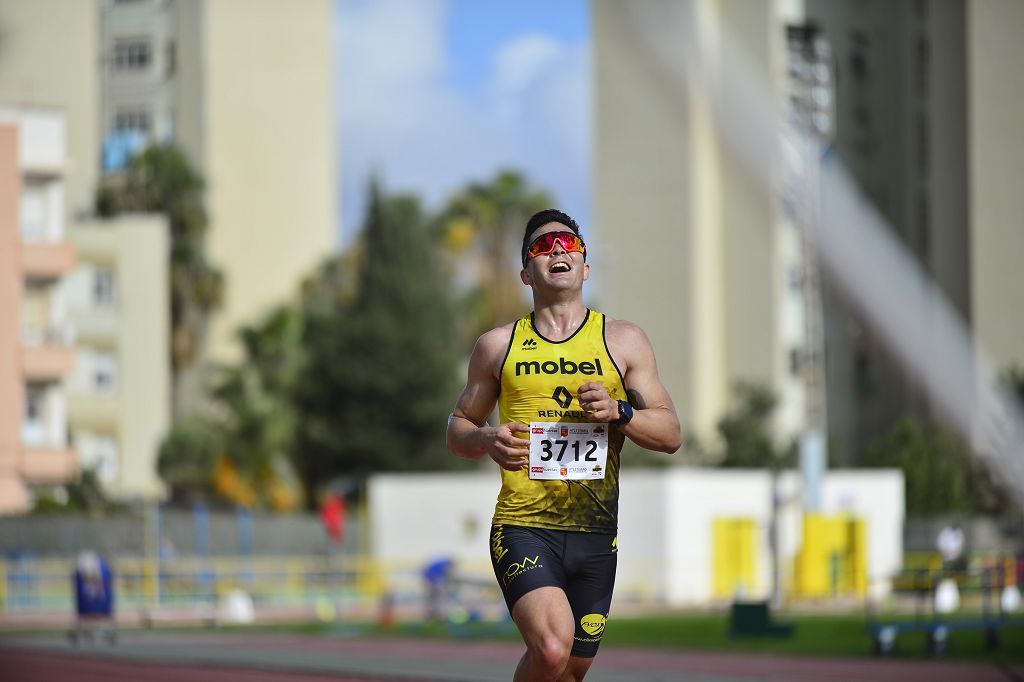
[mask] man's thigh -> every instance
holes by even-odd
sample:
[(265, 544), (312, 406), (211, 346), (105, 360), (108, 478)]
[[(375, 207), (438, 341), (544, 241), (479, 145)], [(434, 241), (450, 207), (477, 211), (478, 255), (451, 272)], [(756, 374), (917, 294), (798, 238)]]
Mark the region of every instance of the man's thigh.
[(511, 612), (514, 621), (519, 629), (525, 643), (529, 646), (538, 642), (548, 636), (554, 636), (567, 643), (575, 631), (572, 611), (564, 592), (561, 588), (548, 586), (534, 589), (521, 596), (516, 602)]
[(566, 596), (572, 610), (575, 630), (572, 653), (574, 657), (591, 658), (595, 656), (602, 640), (611, 604), (617, 565), (617, 552), (614, 535), (594, 534), (578, 534), (569, 538), (566, 550), (567, 579)]
[(543, 587), (552, 587), (565, 590), (566, 582), (561, 553), (562, 544), (558, 536), (549, 531), (508, 525), (498, 525), (491, 528), (491, 559), (494, 573), (507, 605), (511, 614), (519, 599), (529, 593)]

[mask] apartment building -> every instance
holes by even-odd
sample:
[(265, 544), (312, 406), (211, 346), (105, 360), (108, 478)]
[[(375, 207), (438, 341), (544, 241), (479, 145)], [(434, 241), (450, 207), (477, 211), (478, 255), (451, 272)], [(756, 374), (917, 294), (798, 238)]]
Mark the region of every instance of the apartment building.
[[(1017, 36), (1024, 30), (1024, 4), (1012, 1), (930, 0), (908, 3), (867, 0), (857, 3), (808, 0), (807, 17), (834, 46), (837, 67), (844, 76), (838, 82), (835, 152), (899, 239), (953, 306), (983, 351), (999, 370), (1024, 366), (1024, 321), (1017, 294), (1024, 286), (1019, 260), (1024, 253), (1024, 204), (1017, 186), (1024, 169), (1024, 145), (1020, 144), (1019, 121), (1024, 109), (1024, 51)], [(838, 295), (830, 295), (826, 309), (828, 318), (830, 426), (842, 461), (852, 461), (906, 414), (927, 420), (945, 417), (920, 387), (904, 373), (875, 330)], [(936, 352), (923, 343), (922, 354)]]
[[(333, 4), (327, 0), (304, 0), (298, 4), (264, 0), (105, 0), (100, 4), (102, 129), (105, 169), (115, 172), (132, 151), (149, 142), (172, 142), (183, 150), (205, 181), (205, 198), (210, 220), (206, 254), (226, 277), (224, 304), (213, 320), (206, 355), (215, 362), (237, 359), (240, 350), (233, 337), (239, 325), (253, 322), (273, 306), (294, 296), (303, 278), (336, 247), (337, 152), (333, 76)], [(199, 381), (195, 376), (186, 379), (183, 410), (194, 400)]]
[(170, 423), (169, 309), (167, 305), (169, 280), (168, 270), (169, 234), (165, 216), (129, 213), (109, 220), (80, 221), (70, 230), (69, 239), (78, 253), (79, 265), (68, 275), (67, 314), (76, 329), (77, 362), (67, 381), (68, 416), (72, 440), (81, 467), (94, 470), (109, 493), (119, 498), (155, 497), (163, 491), (155, 467), (159, 445)]
[[(687, 427), (709, 437), (726, 405), (729, 388), (737, 380), (753, 380), (772, 388), (782, 401), (776, 431), (785, 438), (813, 426), (815, 393), (808, 385), (804, 359), (816, 357), (824, 376), (830, 456), (851, 465), (902, 417), (942, 418), (923, 390), (905, 372), (879, 332), (824, 276), (819, 314), (800, 283), (809, 268), (798, 234), (799, 218), (786, 210), (776, 190), (754, 182), (720, 136), (710, 104), (684, 86), (688, 41), (700, 41), (720, 82), (729, 79), (729, 54), (742, 51), (779, 102), (794, 101), (792, 42), (828, 46), (817, 67), (835, 69), (832, 86), (813, 95), (828, 106), (828, 159), (843, 164), (907, 250), (943, 292), (997, 368), (1024, 367), (1024, 320), (1018, 299), (1024, 283), (1018, 261), (1024, 252), (1024, 207), (1018, 185), (1024, 166), (1018, 121), (1024, 111), (1024, 50), (1018, 37), (1024, 29), (1024, 4), (1011, 0), (921, 0), (917, 2), (806, 0), (778, 0), (771, 2), (661, 0), (638, 4), (593, 0), (596, 99), (595, 208), (597, 236), (593, 257), (601, 277), (601, 303), (612, 313), (638, 321), (652, 337), (663, 376)], [(813, 176), (803, 193), (813, 203)], [(649, 21), (637, 24), (640, 9)]]
[[(708, 442), (715, 439), (717, 421), (728, 408), (737, 381), (769, 386), (781, 400), (775, 424), (780, 440), (801, 434), (808, 424), (810, 395), (799, 360), (810, 352), (800, 275), (805, 267), (799, 234), (776, 194), (753, 179), (718, 134), (711, 103), (686, 91), (668, 72), (686, 73), (685, 53), (675, 45), (704, 36), (712, 54), (730, 48), (722, 33), (740, 40), (781, 102), (792, 88), (786, 77), (786, 25), (800, 13), (785, 14), (776, 3), (651, 2), (641, 8), (659, 28), (659, 36), (646, 35), (631, 3), (597, 0), (592, 3), (595, 79), (594, 266), (600, 278), (600, 303), (611, 315), (631, 319), (646, 330), (657, 353), (660, 373), (678, 408), (684, 427)], [(661, 53), (651, 50), (652, 40), (665, 41)], [(656, 53), (673, 62), (661, 65)]]
[[(46, 189), (36, 186), (48, 177), (33, 169), (18, 207), (18, 217), (6, 220), (19, 229), (5, 231), (5, 239), (25, 233), (33, 241), (41, 231), (49, 242), (59, 233), (69, 253), (73, 247), (79, 257), (60, 272), (59, 284), (38, 277), (12, 275), (13, 269), (3, 268), (5, 310), (18, 303), (16, 317), (25, 319), (27, 339), (73, 339), (79, 349), (66, 359), (61, 381), (48, 381), (42, 391), (33, 381), (26, 404), (20, 391), (17, 408), (3, 408), (18, 417), (15, 427), (5, 422), (5, 432), (21, 428), (22, 411), (45, 424), (27, 427), (29, 438), (45, 433), (77, 458), (64, 469), (92, 468), (101, 476), (107, 491), (125, 499), (143, 496), (159, 491), (153, 461), (169, 420), (167, 342), (167, 240), (165, 220), (152, 216), (129, 216), (110, 222), (93, 218), (97, 182), (103, 167), (101, 84), (100, 0), (35, 0), (31, 2), (0, 0), (0, 33), (3, 37), (3, 57), (0, 61), (0, 105), (18, 111), (62, 113), (62, 131), (47, 130), (31, 136), (34, 145), (62, 145), (60, 163), (34, 164), (60, 171)], [(22, 510), (31, 503), (30, 490), (21, 484), (18, 495), (2, 495), (4, 511)], [(10, 386), (10, 372), (21, 369), (20, 357), (3, 379)], [(39, 228), (40, 224), (59, 221), (60, 227)], [(24, 282), (14, 298), (12, 282)], [(29, 267), (18, 256), (18, 272)], [(67, 478), (50, 476), (46, 482)], [(128, 61), (138, 61), (134, 51)], [(47, 153), (57, 159), (56, 149)]]
[(63, 112), (54, 109), (0, 106), (0, 513), (25, 509), (32, 503), (33, 489), (64, 484), (77, 473), (76, 459), (68, 438), (66, 382), (74, 367), (73, 329), (66, 315), (66, 278), (75, 265), (75, 251), (66, 239), (65, 188), (67, 130)]

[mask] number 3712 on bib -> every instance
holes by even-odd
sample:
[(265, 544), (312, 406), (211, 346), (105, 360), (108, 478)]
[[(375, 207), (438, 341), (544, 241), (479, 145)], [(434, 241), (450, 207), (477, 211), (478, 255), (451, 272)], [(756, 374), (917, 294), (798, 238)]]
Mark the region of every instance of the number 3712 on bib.
[(607, 464), (608, 425), (603, 423), (531, 422), (530, 427), (530, 455), (529, 478), (536, 480), (553, 480), (578, 479), (588, 480), (604, 478)]

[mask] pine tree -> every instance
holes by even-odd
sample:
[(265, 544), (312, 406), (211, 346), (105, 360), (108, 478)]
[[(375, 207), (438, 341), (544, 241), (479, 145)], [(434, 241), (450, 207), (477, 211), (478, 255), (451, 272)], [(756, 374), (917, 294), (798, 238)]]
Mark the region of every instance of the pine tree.
[(446, 453), (444, 437), (447, 416), (456, 397), (456, 341), (447, 293), (436, 266), (435, 250), (427, 236), (425, 220), (417, 201), (408, 197), (383, 197), (376, 183), (372, 184), (354, 296), (346, 295), (344, 266), (325, 267), (321, 281), (309, 286), (304, 304), (306, 363), (297, 385), (295, 401), (298, 409), (297, 464), (309, 493), (336, 477), (386, 470), (430, 469), (455, 465), (458, 461)]

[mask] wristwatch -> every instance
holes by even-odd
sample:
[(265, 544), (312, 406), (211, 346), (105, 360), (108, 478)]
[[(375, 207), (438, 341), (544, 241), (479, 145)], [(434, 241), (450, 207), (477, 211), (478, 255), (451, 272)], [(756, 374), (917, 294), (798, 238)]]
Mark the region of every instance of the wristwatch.
[(617, 400), (618, 408), (619, 418), (610, 423), (617, 426), (622, 426), (628, 424), (633, 417), (633, 407), (629, 402), (621, 400)]

